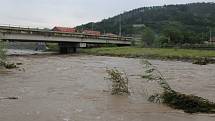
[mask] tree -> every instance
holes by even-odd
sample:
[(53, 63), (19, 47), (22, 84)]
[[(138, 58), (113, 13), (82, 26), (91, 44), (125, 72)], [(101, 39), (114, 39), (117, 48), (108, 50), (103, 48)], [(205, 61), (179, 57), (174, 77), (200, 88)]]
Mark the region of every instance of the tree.
[(149, 28), (147, 26), (143, 31), (141, 39), (142, 40), (142, 44), (144, 44), (144, 46), (148, 46), (146, 47), (152, 46), (155, 39), (155, 33), (153, 32), (154, 31)]
[(183, 29), (184, 29), (182, 24), (178, 22), (171, 22), (169, 23), (165, 26), (164, 27), (162, 33), (162, 35), (167, 36), (165, 37), (169, 38), (168, 44), (175, 44), (173, 45), (178, 44), (182, 44), (183, 42), (183, 35), (182, 33)]
[(165, 35), (161, 35), (157, 37), (156, 38), (154, 42), (154, 46), (157, 47), (166, 47), (167, 46), (169, 41), (168, 37), (164, 36)]
[(5, 57), (5, 52), (3, 43), (0, 39), (0, 66), (1, 64), (1, 63), (5, 61), (6, 55)]
[[(120, 16), (122, 19), (121, 23), (122, 25), (122, 30), (124, 35), (135, 34), (136, 32), (137, 31), (132, 31), (132, 25), (137, 24), (143, 24), (149, 27), (154, 31), (159, 34), (163, 30), (163, 26), (164, 26), (172, 22), (177, 22), (183, 24), (183, 26), (186, 30), (190, 30), (196, 33), (197, 33), (201, 34), (202, 32), (207, 33), (209, 32), (208, 27), (215, 27), (215, 15), (214, 17), (215, 11), (215, 3), (191, 3), (193, 4), (175, 5), (169, 5), (153, 7), (148, 7), (138, 8), (128, 12), (108, 18), (94, 24), (94, 29), (102, 32), (105, 31), (105, 32), (118, 34), (119, 32), (119, 24)], [(88, 24), (82, 25), (76, 28), (80, 28), (84, 27), (86, 29), (91, 29), (93, 24), (89, 23)]]

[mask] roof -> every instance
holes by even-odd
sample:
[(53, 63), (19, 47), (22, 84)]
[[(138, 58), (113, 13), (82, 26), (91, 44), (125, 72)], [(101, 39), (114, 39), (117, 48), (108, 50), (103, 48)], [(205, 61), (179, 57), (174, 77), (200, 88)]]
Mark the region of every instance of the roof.
[(98, 31), (86, 30), (84, 30), (83, 33), (89, 34), (93, 34), (100, 35), (102, 33)]
[(55, 27), (51, 30), (55, 31), (66, 32), (75, 32), (76, 29), (75, 28), (63, 27)]
[(111, 33), (105, 33), (104, 36), (107, 36), (118, 37), (118, 35)]

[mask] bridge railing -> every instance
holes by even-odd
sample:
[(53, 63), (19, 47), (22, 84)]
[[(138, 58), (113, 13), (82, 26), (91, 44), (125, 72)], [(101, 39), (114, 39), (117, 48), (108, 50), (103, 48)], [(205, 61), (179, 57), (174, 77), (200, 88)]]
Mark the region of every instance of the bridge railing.
[(0, 32), (3, 33), (8, 33), (23, 34), (40, 35), (48, 36), (52, 37), (50, 36), (68, 37), (84, 38), (88, 38), (89, 40), (89, 38), (105, 40), (110, 40), (127, 41), (131, 41), (132, 39), (132, 37), (113, 36), (101, 35), (100, 36), (88, 34), (74, 32), (74, 33), (67, 32), (63, 32), (53, 31), (48, 29), (32, 28), (28, 27), (12, 26), (0, 26)]

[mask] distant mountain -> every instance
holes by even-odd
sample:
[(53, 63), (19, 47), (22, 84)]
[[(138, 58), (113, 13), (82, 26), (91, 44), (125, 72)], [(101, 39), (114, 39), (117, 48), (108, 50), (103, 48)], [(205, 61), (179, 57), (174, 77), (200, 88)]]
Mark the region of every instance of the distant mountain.
[(215, 27), (215, 3), (193, 3), (189, 4), (173, 5), (158, 6), (148, 7), (144, 7), (132, 10), (116, 16), (106, 19), (102, 20), (101, 22), (93, 23), (89, 23), (85, 25), (76, 27), (79, 29), (91, 29), (93, 25), (94, 30), (97, 30), (102, 32), (118, 34), (119, 32), (120, 21), (121, 19), (122, 29), (122, 34), (125, 35), (130, 35), (136, 32), (134, 28), (134, 25), (144, 24), (145, 26), (150, 28), (154, 31), (159, 34), (165, 27), (172, 23), (176, 24), (186, 30), (188, 30), (196, 33), (209, 32), (210, 29)]

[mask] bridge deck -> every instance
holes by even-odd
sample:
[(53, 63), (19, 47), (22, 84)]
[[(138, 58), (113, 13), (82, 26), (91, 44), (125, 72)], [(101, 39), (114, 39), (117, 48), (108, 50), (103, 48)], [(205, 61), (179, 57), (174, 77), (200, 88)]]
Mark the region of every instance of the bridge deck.
[[(4, 26), (0, 26), (0, 33), (2, 33), (4, 35), (20, 35), (18, 34), (25, 35), (30, 35), (34, 36), (35, 35), (39, 35), (47, 37), (63, 37), (70, 38), (87, 39), (101, 40), (117, 41), (119, 42), (116, 42), (120, 44), (120, 42), (125, 43), (130, 43), (132, 39), (131, 37), (124, 37), (106, 36), (102, 36), (104, 35), (99, 36), (87, 34), (82, 33), (78, 33), (60, 32), (54, 31), (42, 29), (34, 28), (24, 28), (18, 27)], [(4, 37), (1, 39), (12, 39), (10, 38), (4, 38)], [(24, 37), (23, 39), (25, 39)], [(103, 43), (102, 41), (101, 43)]]

